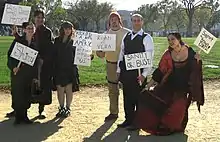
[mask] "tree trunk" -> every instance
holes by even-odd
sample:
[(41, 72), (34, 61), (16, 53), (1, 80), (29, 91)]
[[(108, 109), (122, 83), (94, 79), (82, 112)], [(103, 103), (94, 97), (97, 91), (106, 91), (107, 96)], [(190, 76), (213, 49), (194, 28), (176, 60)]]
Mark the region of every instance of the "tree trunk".
[(98, 33), (100, 30), (100, 23), (98, 19), (97, 21), (95, 21), (96, 25), (96, 29)]
[(84, 32), (85, 30), (86, 32), (87, 28), (88, 22), (85, 20), (81, 20), (80, 22), (80, 26)]
[(188, 15), (189, 20), (187, 28), (187, 37), (192, 37), (192, 33), (193, 21), (193, 13), (191, 12), (189, 16)]
[(178, 23), (176, 23), (176, 27), (178, 32), (180, 32), (180, 28)]

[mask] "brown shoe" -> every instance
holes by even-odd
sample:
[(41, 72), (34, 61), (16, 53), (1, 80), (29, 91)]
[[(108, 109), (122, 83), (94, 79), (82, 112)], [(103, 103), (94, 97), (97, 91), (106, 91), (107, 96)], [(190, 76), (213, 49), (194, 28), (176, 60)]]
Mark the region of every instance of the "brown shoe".
[(118, 118), (118, 114), (110, 114), (106, 117), (105, 118), (105, 123), (107, 121), (116, 120)]

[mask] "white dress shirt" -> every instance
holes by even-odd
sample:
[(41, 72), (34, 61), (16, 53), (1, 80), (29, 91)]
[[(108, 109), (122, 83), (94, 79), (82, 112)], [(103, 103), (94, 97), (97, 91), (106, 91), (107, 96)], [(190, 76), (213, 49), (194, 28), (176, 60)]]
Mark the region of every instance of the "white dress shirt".
[[(152, 60), (153, 62), (154, 52), (154, 46), (153, 39), (148, 33), (143, 40), (143, 44), (145, 48), (145, 52), (148, 51), (152, 53)], [(121, 70), (120, 69), (119, 64), (122, 60), (123, 62), (124, 54), (124, 40), (127, 34), (123, 37), (121, 47), (121, 50), (119, 55), (119, 59), (117, 65), (117, 73), (120, 73)], [(143, 68), (143, 72), (142, 74), (145, 78), (148, 75), (150, 75), (151, 71), (152, 68), (150, 67), (148, 68)], [(137, 32), (137, 33), (133, 35), (132, 31), (130, 34), (131, 34), (131, 40), (133, 40), (137, 35), (141, 35), (142, 36), (144, 32), (142, 28), (141, 30)]]

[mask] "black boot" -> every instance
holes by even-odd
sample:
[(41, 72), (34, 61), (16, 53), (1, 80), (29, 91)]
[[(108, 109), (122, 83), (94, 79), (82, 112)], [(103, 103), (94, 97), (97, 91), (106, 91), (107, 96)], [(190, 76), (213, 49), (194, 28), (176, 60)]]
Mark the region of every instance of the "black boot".
[(14, 125), (16, 125), (21, 124), (22, 120), (22, 112), (20, 110), (16, 110), (15, 118)]
[(15, 111), (11, 111), (13, 112), (7, 113), (5, 117), (9, 118), (14, 117), (15, 117)]
[(32, 124), (34, 122), (30, 120), (27, 115), (27, 110), (24, 110), (23, 117), (23, 123), (26, 124)]
[(45, 105), (39, 104), (39, 108), (38, 106), (39, 112), (39, 118), (41, 119), (45, 119), (46, 118), (46, 114), (44, 113), (44, 109)]

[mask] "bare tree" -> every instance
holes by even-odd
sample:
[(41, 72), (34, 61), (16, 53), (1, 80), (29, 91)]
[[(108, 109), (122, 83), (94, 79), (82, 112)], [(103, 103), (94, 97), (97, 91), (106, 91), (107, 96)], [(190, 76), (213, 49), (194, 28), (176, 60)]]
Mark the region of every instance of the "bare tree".
[(199, 1), (191, 0), (181, 0), (182, 3), (185, 9), (188, 19), (187, 32), (187, 36), (192, 37), (192, 33), (193, 21), (194, 14), (197, 8), (198, 8), (202, 5), (206, 3), (206, 1), (204, 0), (197, 0)]

